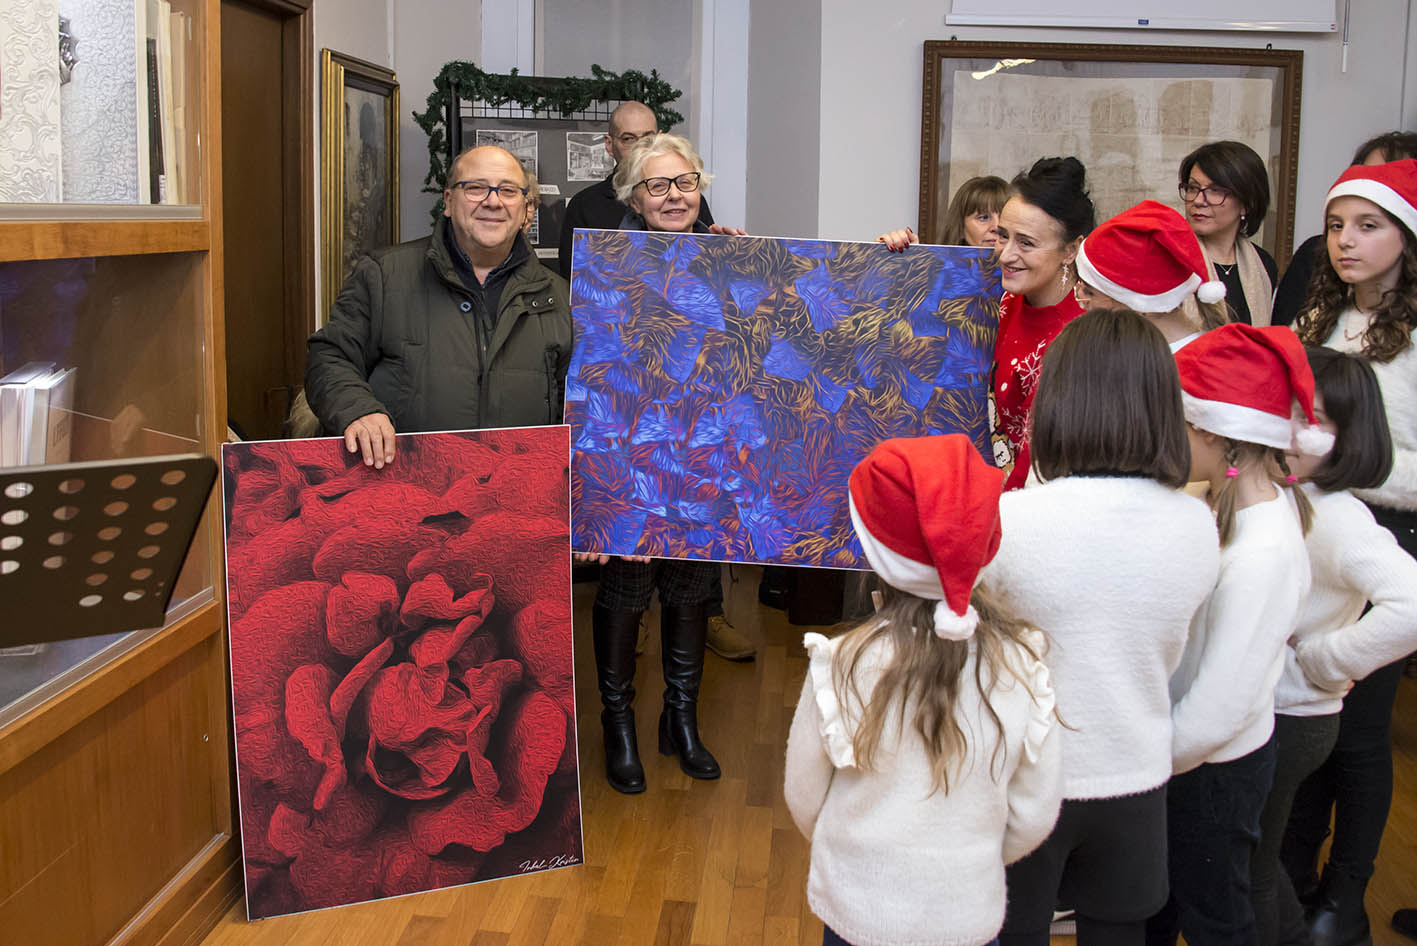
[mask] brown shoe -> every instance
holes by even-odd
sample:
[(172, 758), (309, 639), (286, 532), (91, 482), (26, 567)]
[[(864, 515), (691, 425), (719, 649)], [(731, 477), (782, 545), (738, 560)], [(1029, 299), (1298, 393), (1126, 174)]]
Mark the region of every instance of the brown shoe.
[(756, 653), (755, 646), (722, 615), (709, 617), (707, 624), (707, 649), (727, 660), (740, 662), (754, 660)]

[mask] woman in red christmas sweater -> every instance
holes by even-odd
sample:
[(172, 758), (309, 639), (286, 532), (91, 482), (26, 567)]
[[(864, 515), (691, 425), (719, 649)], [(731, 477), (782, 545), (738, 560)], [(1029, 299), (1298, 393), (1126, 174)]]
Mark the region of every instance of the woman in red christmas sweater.
[[(1016, 176), (1010, 184), (1010, 195), (1001, 212), (995, 249), (1004, 291), (991, 380), (991, 422), (996, 463), (1009, 471), (1004, 489), (1021, 488), (1029, 470), (1028, 432), (1030, 411), (1044, 352), (1064, 326), (1083, 311), (1072, 295), (1077, 276), (1073, 264), (1082, 240), (1095, 226), (1095, 211), (1085, 186), (1085, 167), (1076, 157), (1039, 159), (1029, 170)], [(879, 240), (898, 252), (919, 239), (908, 228), (882, 235)]]

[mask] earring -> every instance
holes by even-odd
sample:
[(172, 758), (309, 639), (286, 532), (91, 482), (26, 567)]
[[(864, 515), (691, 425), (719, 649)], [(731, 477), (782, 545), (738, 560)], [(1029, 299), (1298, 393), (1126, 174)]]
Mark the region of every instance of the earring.
[(1062, 265), (1060, 272), (1060, 285), (1066, 288), (1068, 285), (1070, 280), (1069, 269), (1069, 264), (1065, 261)]

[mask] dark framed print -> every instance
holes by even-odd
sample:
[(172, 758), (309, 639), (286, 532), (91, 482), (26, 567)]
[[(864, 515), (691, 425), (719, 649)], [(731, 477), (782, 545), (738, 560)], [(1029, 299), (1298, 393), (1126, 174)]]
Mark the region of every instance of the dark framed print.
[(1181, 158), (1202, 144), (1226, 138), (1251, 146), (1266, 163), (1271, 187), (1271, 207), (1255, 240), (1283, 264), (1290, 255), (1296, 197), (1302, 50), (949, 41), (924, 43), (919, 228), (922, 240), (938, 242), (950, 197), (965, 179), (994, 174), (1007, 180), (1043, 156), (1076, 155), (1086, 167), (1099, 222), (1148, 197), (1178, 208), (1177, 174)]
[(399, 86), (394, 72), (380, 66), (324, 48), (322, 52), (322, 141), (321, 154), (323, 311), (327, 311), (358, 257), (399, 241)]

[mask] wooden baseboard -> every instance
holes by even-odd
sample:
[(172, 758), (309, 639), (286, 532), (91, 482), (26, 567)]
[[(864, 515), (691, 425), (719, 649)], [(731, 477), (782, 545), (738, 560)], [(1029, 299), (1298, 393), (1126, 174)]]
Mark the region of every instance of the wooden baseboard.
[(230, 835), (220, 835), (214, 839), (109, 942), (107, 946), (189, 946), (204, 938), (242, 894), (242, 883), (240, 852), (236, 839)]

